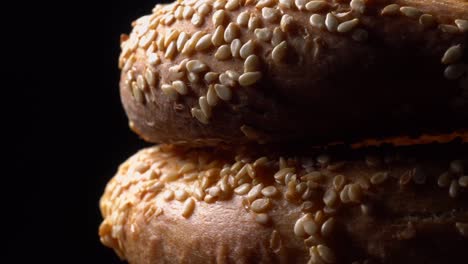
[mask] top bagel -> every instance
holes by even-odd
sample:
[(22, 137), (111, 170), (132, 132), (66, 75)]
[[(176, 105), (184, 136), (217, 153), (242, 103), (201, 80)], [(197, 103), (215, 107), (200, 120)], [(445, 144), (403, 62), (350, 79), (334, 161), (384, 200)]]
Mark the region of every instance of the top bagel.
[(435, 1), (413, 0), (326, 0), (181, 0), (167, 5), (156, 5), (152, 14), (134, 21), (132, 34), (122, 36), (119, 66), (122, 70), (120, 88), (122, 100), (133, 130), (146, 140), (152, 142), (200, 144), (207, 145), (223, 142), (234, 143), (304, 140), (318, 142), (343, 141), (385, 136), (418, 135), (424, 133), (448, 133), (468, 127), (468, 42), (468, 0), (443, 0)]

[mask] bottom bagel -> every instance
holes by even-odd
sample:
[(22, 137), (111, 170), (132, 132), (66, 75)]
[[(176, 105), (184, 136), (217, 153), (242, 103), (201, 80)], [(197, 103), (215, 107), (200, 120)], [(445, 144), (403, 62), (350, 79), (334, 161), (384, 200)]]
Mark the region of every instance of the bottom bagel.
[(468, 146), (461, 144), (438, 145), (366, 150), (331, 150), (325, 153), (291, 151), (277, 152), (266, 147), (214, 148), (192, 149), (162, 145), (142, 150), (121, 165), (116, 176), (109, 182), (100, 203), (104, 219), (98, 231), (103, 244), (114, 249), (120, 257), (131, 263), (370, 263), (466, 263), (468, 246), (468, 172)]

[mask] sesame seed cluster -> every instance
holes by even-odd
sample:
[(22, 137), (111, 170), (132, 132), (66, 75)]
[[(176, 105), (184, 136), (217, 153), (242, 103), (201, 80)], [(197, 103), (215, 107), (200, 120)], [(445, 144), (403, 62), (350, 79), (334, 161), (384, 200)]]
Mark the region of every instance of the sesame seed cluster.
[[(305, 0), (262, 0), (258, 1), (230, 0), (191, 0), (156, 6), (151, 14), (136, 20), (131, 34), (122, 36), (122, 52), (119, 59), (119, 66), (122, 70), (122, 89), (128, 89), (136, 105), (145, 109), (151, 104), (161, 103), (161, 96), (169, 104), (173, 103), (175, 109), (183, 109), (201, 124), (209, 127), (214, 111), (227, 111), (225, 106), (245, 95), (241, 93), (245, 89), (257, 89), (265, 84), (265, 79), (271, 79), (271, 69), (287, 66), (287, 62), (291, 55), (298, 52), (295, 42), (313, 37), (313, 45), (308, 52), (313, 54), (315, 59), (334, 51), (326, 50), (338, 40), (327, 36), (341, 36), (342, 40), (359, 42), (365, 45), (374, 38), (369, 20), (375, 17), (383, 19), (405, 19), (406, 23), (411, 23), (430, 32), (440, 32), (440, 38), (454, 38), (448, 46), (440, 47), (441, 74), (448, 80), (447, 85), (458, 83), (457, 93), (452, 102), (455, 108), (466, 103), (468, 94), (468, 67), (466, 61), (466, 34), (468, 30), (468, 18), (447, 19), (439, 14), (435, 15), (422, 11), (420, 7), (405, 6), (403, 1), (383, 1), (379, 3), (362, 0), (343, 1)], [(247, 139), (254, 140), (259, 139), (244, 130), (250, 125), (244, 124), (237, 127)], [(131, 117), (131, 127), (137, 131), (134, 121)]]
[[(167, 214), (176, 221), (189, 221), (192, 216), (197, 217), (197, 208), (203, 204), (217, 204), (224, 207), (236, 199), (241, 200), (240, 205), (256, 224), (271, 231), (269, 247), (272, 252), (281, 255), (283, 245), (293, 237), (303, 242), (303, 250), (309, 253), (308, 263), (339, 263), (340, 252), (327, 243), (336, 235), (335, 229), (342, 229), (351, 223), (342, 212), (350, 212), (367, 217), (377, 217), (375, 211), (380, 205), (376, 203), (377, 197), (383, 193), (398, 196), (398, 192), (411, 192), (423, 188), (429, 189), (435, 199), (448, 201), (453, 208), (442, 208), (457, 215), (456, 209), (463, 212), (447, 221), (452, 230), (465, 240), (468, 236), (468, 216), (465, 197), (468, 192), (467, 159), (438, 162), (417, 161), (411, 156), (394, 153), (383, 155), (372, 154), (360, 155), (358, 159), (350, 160), (336, 158), (329, 154), (308, 155), (289, 158), (270, 153), (264, 156), (249, 148), (241, 148), (233, 150), (176, 148), (168, 145), (161, 145), (140, 151), (121, 166), (118, 173), (110, 182), (101, 201), (101, 208), (104, 218), (100, 231), (101, 241), (106, 245), (113, 248), (122, 258), (126, 258), (126, 243), (130, 234), (139, 226), (135, 218), (139, 214), (146, 224)], [(404, 230), (400, 230), (397, 235), (409, 239), (417, 236), (416, 225), (423, 225), (423, 219), (413, 220), (409, 218)], [(295, 221), (279, 224), (281, 221), (276, 210), (284, 210), (281, 217), (288, 211), (297, 212)], [(428, 169), (434, 166), (438, 169)]]
[[(393, 43), (405, 47), (406, 40), (417, 47), (422, 41), (420, 57), (436, 57), (438, 75), (449, 91), (442, 96), (453, 101), (453, 108), (468, 106), (468, 68), (466, 46), (468, 27), (468, 13), (457, 16), (436, 12), (420, 0), (375, 1), (371, 0), (179, 0), (170, 4), (156, 5), (151, 14), (135, 20), (131, 35), (122, 35), (120, 59), (122, 100), (132, 128), (146, 140), (160, 145), (141, 150), (121, 165), (116, 175), (108, 184), (100, 203), (104, 219), (98, 231), (103, 244), (114, 249), (121, 258), (133, 263), (157, 261), (206, 263), (204, 257), (216, 256), (216, 263), (230, 262), (219, 259), (248, 254), (210, 245), (219, 243), (218, 236), (193, 230), (200, 238), (177, 234), (177, 230), (188, 224), (192, 230), (221, 223), (231, 225), (234, 219), (244, 226), (232, 237), (232, 243), (245, 243), (244, 251), (253, 250), (259, 259), (243, 262), (345, 263), (400, 263), (392, 258), (392, 250), (400, 255), (407, 242), (438, 229), (448, 230), (448, 239), (455, 239), (454, 249), (468, 244), (468, 153), (462, 151), (428, 158), (420, 153), (400, 156), (397, 152), (376, 155), (352, 149), (372, 145), (392, 144), (396, 146), (438, 142), (445, 143), (458, 139), (468, 143), (468, 132), (460, 131), (442, 135), (424, 135), (416, 139), (400, 135), (396, 138), (372, 139), (351, 145), (347, 152), (336, 155), (327, 150), (335, 146), (330, 141), (303, 155), (303, 147), (289, 152), (279, 144), (272, 146), (276, 121), (293, 126), (289, 131), (300, 130), (304, 127), (287, 124), (289, 112), (282, 111), (295, 106), (282, 103), (282, 95), (272, 88), (282, 72), (286, 74), (279, 86), (288, 86), (295, 95), (284, 100), (300, 96), (305, 86), (314, 97), (322, 97), (321, 93), (336, 88), (331, 80), (355, 63), (361, 63), (358, 68), (372, 67), (372, 61)], [(186, 259), (165, 259), (178, 242), (193, 245), (193, 250), (180, 252)], [(385, 32), (397, 32), (400, 25), (416, 32), (386, 39)], [(162, 140), (142, 128), (146, 126), (166, 136)], [(319, 134), (326, 134), (326, 129), (320, 130), (322, 121), (312, 119)], [(292, 72), (302, 66), (306, 69), (299, 77)], [(310, 118), (321, 114), (304, 108)], [(212, 129), (213, 134), (189, 134)], [(336, 93), (345, 98), (350, 93), (342, 94), (339, 86)], [(225, 123), (224, 129), (217, 128), (220, 119)], [(216, 241), (198, 244), (207, 237)], [(227, 230), (219, 230), (220, 237), (226, 235)], [(325, 101), (330, 100), (331, 93), (323, 96)], [(247, 140), (239, 141), (237, 135)], [(199, 261), (189, 259), (199, 256)]]

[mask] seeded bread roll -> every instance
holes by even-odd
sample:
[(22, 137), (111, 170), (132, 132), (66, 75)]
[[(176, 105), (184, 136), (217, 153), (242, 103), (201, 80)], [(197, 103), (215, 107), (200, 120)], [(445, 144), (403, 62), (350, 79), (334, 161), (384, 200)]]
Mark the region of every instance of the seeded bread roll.
[(449, 133), (458, 128), (467, 128), (468, 112), (467, 36), (468, 26), (468, 2), (460, 0), (425, 1), (421, 0), (388, 1), (380, 0), (327, 1), (289, 0), (214, 0), (194, 1), (186, 0), (167, 5), (157, 5), (151, 14), (134, 21), (132, 34), (122, 36), (122, 51), (119, 62), (121, 69), (121, 97), (130, 122), (130, 127), (147, 141), (199, 145), (216, 144), (220, 142), (240, 143), (307, 139), (321, 143), (333, 140), (353, 141), (362, 138), (428, 133)]
[(282, 151), (283, 155), (273, 149), (244, 147), (235, 149), (220, 147), (214, 148), (192, 149), (163, 145), (142, 150), (121, 165), (117, 174), (108, 184), (100, 204), (104, 219), (99, 231), (102, 243), (114, 249), (120, 257), (131, 263), (410, 263), (461, 263), (465, 260), (468, 241), (468, 145), (454, 144), (371, 150), (373, 149), (353, 150), (339, 148), (325, 152), (289, 150)]

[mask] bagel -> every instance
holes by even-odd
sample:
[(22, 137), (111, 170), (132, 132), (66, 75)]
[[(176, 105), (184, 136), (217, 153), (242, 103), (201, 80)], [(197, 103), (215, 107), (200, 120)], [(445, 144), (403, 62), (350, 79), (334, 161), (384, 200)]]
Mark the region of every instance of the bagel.
[(334, 141), (358, 141), (362, 139), (425, 134), (447, 134), (466, 128), (468, 117), (468, 58), (466, 50), (468, 31), (468, 2), (461, 0), (424, 1), (420, 0), (354, 0), (350, 1), (294, 0), (207, 0), (203, 1), (187, 0), (165, 5), (156, 5), (152, 13), (135, 21), (130, 35), (122, 35), (119, 63), (121, 70), (120, 94), (132, 129), (148, 142), (207, 146), (222, 143), (246, 144), (250, 142), (301, 141), (305, 139), (319, 143)]
[(235, 148), (222, 146), (192, 149), (186, 147), (163, 145), (143, 149), (121, 165), (116, 175), (108, 184), (100, 203), (101, 211), (104, 217), (99, 233), (103, 244), (114, 249), (120, 257), (131, 263), (371, 263), (465, 263), (468, 244), (468, 148), (463, 143), (425, 146), (350, 150), (346, 148), (301, 151), (296, 149), (278, 151), (269, 147), (245, 146)]

